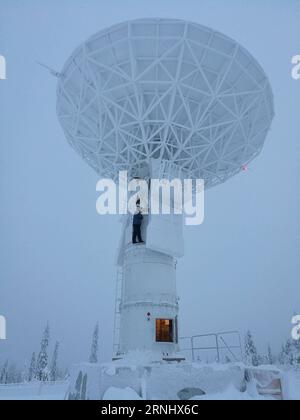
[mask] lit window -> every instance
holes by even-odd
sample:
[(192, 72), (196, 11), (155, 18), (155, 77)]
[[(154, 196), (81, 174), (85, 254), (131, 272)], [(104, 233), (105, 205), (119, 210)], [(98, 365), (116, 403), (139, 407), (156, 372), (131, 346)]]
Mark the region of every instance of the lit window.
[(173, 342), (173, 320), (167, 319), (157, 319), (156, 322), (156, 342)]

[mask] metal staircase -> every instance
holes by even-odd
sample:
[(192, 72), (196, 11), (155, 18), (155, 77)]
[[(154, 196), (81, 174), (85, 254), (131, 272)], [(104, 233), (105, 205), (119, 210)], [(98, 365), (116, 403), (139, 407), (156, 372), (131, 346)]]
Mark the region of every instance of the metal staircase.
[(123, 269), (122, 267), (118, 267), (116, 281), (115, 302), (115, 311), (114, 322), (113, 343), (113, 357), (118, 357), (119, 353), (120, 335), (120, 308), (122, 300), (122, 293), (123, 273)]

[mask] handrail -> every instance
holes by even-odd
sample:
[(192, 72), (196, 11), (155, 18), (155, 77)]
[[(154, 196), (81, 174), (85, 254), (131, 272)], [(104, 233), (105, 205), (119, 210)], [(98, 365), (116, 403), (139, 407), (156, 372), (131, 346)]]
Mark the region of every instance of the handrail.
[[(217, 362), (220, 363), (221, 357), (220, 351), (227, 350), (236, 361), (238, 361), (238, 359), (232, 350), (239, 349), (241, 354), (241, 360), (243, 360), (243, 354), (241, 337), (239, 331), (226, 331), (222, 332), (206, 334), (201, 334), (190, 336), (180, 337), (180, 340), (190, 340), (190, 348), (184, 348), (180, 351), (191, 351), (192, 359), (195, 362), (195, 350), (216, 350), (217, 354)], [(195, 345), (195, 340), (198, 338), (205, 338), (208, 337), (214, 337), (215, 341), (215, 346), (197, 347)], [(239, 340), (239, 345), (228, 345), (225, 340), (223, 336), (227, 335), (236, 335)], [(224, 346), (220, 346), (219, 340), (223, 342)]]
[(226, 347), (226, 348), (237, 362), (238, 360), (232, 351), (230, 350), (233, 348), (228, 346), (223, 338), (224, 337), (220, 337), (220, 338), (224, 343)]

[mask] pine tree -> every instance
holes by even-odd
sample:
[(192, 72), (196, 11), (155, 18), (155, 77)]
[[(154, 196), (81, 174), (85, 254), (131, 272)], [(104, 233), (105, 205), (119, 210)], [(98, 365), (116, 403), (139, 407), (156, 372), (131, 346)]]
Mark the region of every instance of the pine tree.
[(290, 340), (290, 345), (288, 346), (289, 352), (289, 364), (290, 364), (295, 367), (299, 367), (300, 363), (300, 341), (298, 340)]
[(279, 362), (281, 366), (282, 364), (282, 367), (285, 363), (285, 346), (282, 346), (281, 351), (279, 357)]
[(24, 364), (23, 369), (20, 374), (21, 376), (21, 383), (24, 383), (28, 381), (28, 370), (27, 361), (25, 361)]
[(36, 378), (40, 381), (47, 381), (48, 379), (48, 349), (50, 337), (50, 331), (49, 324), (47, 324), (41, 341), (41, 349), (38, 358), (37, 363), (36, 374)]
[(300, 340), (296, 340), (295, 342), (294, 340), (294, 364), (298, 367), (300, 367)]
[(92, 341), (91, 353), (90, 355), (89, 362), (94, 364), (98, 362), (98, 350), (99, 332), (99, 323), (97, 323), (94, 330)]
[(292, 340), (290, 339), (288, 340), (287, 340), (286, 344), (282, 346), (282, 348), (279, 359), (281, 365), (286, 366), (290, 365), (291, 367), (294, 363), (294, 354), (293, 349), (294, 345)]
[(285, 364), (287, 365), (291, 365), (292, 367), (293, 363), (294, 356), (293, 353), (293, 344), (292, 340), (289, 339), (286, 344), (285, 347)]
[(28, 381), (31, 382), (36, 376), (36, 367), (37, 369), (36, 362), (36, 356), (35, 351), (32, 355), (31, 361), (28, 374)]
[(1, 369), (0, 376), (0, 383), (3, 384), (7, 384), (8, 382), (8, 359), (4, 364)]
[(20, 383), (22, 379), (21, 377), (21, 373), (17, 370), (16, 366), (13, 362), (8, 368), (7, 379), (7, 384)]
[(51, 381), (55, 382), (57, 380), (58, 374), (58, 366), (57, 366), (59, 347), (59, 342), (56, 342), (54, 352), (52, 358), (50, 372), (50, 377)]
[(268, 353), (267, 360), (269, 365), (273, 365), (275, 362), (274, 356), (273, 355), (272, 350), (270, 345), (268, 345)]
[(250, 331), (248, 331), (246, 335), (245, 342), (245, 351), (246, 361), (248, 365), (257, 367), (258, 365), (259, 367), (259, 357), (256, 346), (254, 342), (254, 340)]

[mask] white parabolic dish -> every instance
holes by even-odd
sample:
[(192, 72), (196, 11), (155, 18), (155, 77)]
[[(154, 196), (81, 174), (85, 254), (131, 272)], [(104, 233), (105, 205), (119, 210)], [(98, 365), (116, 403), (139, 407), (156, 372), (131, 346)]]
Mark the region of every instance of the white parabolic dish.
[(136, 176), (153, 158), (169, 162), (180, 169), (187, 177), (204, 179), (207, 188), (220, 184), (240, 171), (260, 153), (274, 115), (272, 91), (267, 76), (254, 58), (235, 41), (220, 33), (198, 24), (172, 19), (141, 19), (119, 24), (99, 32), (86, 41), (74, 52), (66, 63), (59, 78), (57, 108), (58, 117), (69, 143), (99, 174), (117, 180), (119, 170), (127, 170), (131, 176)]

